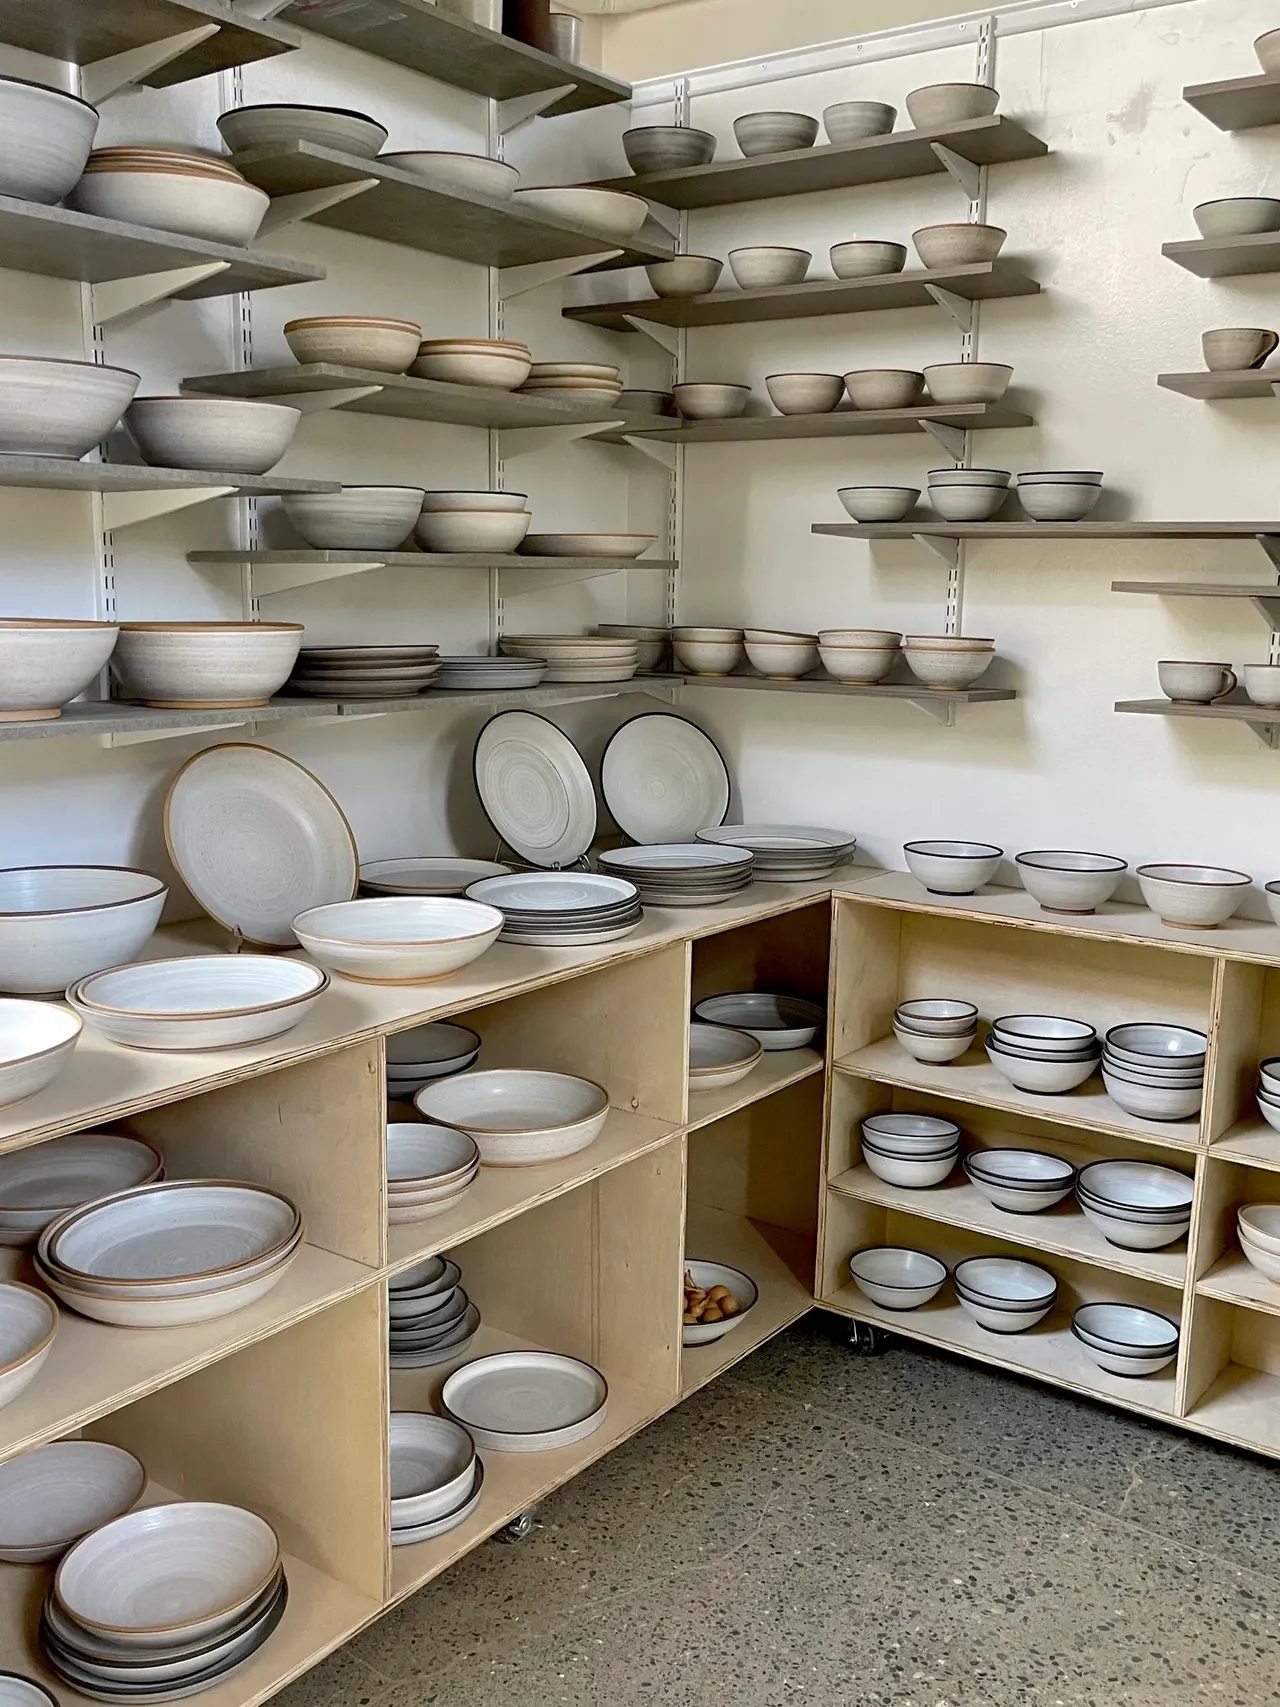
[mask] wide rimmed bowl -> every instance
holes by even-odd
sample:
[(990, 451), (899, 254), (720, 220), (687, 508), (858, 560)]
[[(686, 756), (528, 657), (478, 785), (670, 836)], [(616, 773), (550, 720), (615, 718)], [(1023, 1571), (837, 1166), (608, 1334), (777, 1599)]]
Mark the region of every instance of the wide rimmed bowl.
[(964, 1158), (963, 1167), (971, 1186), (996, 1207), (1014, 1213), (1039, 1213), (1059, 1203), (1071, 1193), (1076, 1179), (1076, 1169), (1072, 1164), (1050, 1153), (1009, 1147), (996, 1147), (972, 1152)]
[(1173, 1361), (1177, 1354), (1181, 1330), (1176, 1322), (1154, 1311), (1127, 1304), (1097, 1302), (1084, 1305), (1075, 1312), (1072, 1321), (1073, 1336), (1092, 1360), (1105, 1370), (1123, 1376), (1139, 1377), (1156, 1373)]
[(142, 1049), (197, 1051), (229, 1048), (283, 1034), (306, 1018), (329, 986), (329, 974), (304, 962), (248, 953), (177, 957), (115, 967), (80, 979), (67, 990), (68, 1003), (86, 1022), (116, 1042)]
[(32, 1287), (15, 1282), (0, 1282), (0, 1409), (15, 1400), (34, 1380), (49, 1355), (59, 1323), (58, 1309), (46, 1294)]
[(145, 461), (153, 466), (259, 475), (269, 472), (287, 452), (301, 417), (301, 411), (289, 405), (248, 399), (183, 396), (149, 396), (135, 399), (127, 410), (126, 423)]
[(541, 186), (517, 189), (512, 198), (513, 207), (556, 221), (562, 221), (610, 239), (626, 241), (638, 234), (649, 214), (648, 202), (630, 193), (585, 186)]
[(281, 504), (292, 526), (306, 543), (318, 549), (394, 551), (410, 539), (422, 507), (423, 489), (410, 486), (378, 485), (370, 486), (345, 486), (338, 493), (298, 493), (285, 495)]
[(481, 1047), (481, 1036), (470, 1029), (451, 1022), (433, 1022), (386, 1037), (387, 1074), (389, 1081), (426, 1080), (450, 1075), (464, 1070), (475, 1062)]
[(116, 643), (118, 624), (67, 619), (0, 618), (0, 723), (46, 721), (60, 717), (62, 708), (88, 687), (106, 663)]
[(548, 1352), (526, 1350), (492, 1354), (472, 1361), (448, 1376), (440, 1398), (444, 1411), (465, 1427), (479, 1447), (499, 1451), (539, 1451), (572, 1445), (594, 1433), (606, 1419), (609, 1386), (600, 1372), (581, 1360)]
[[(365, 862), (360, 865), (360, 885), (376, 895), (416, 895), (461, 897), (472, 883), (491, 877), (511, 875), (511, 867), (501, 862), (469, 859), (452, 856), (423, 856)], [(485, 664), (505, 661), (484, 659)]]
[(682, 1326), (682, 1344), (687, 1347), (705, 1345), (720, 1340), (744, 1321), (758, 1300), (759, 1290), (754, 1280), (743, 1271), (715, 1261), (687, 1258), (684, 1265), (685, 1277), (706, 1292), (719, 1285), (727, 1289), (737, 1307), (737, 1313), (717, 1322), (685, 1322)]
[(18, 1564), (44, 1563), (59, 1557), (80, 1538), (129, 1511), (142, 1495), (147, 1474), (138, 1459), (118, 1446), (90, 1440), (64, 1440), (41, 1445), (0, 1467), (0, 1560)]
[(689, 1026), (688, 1080), (691, 1092), (703, 1092), (726, 1089), (744, 1079), (758, 1065), (764, 1054), (763, 1043), (752, 1035), (722, 1024), (695, 1023)]
[(480, 1153), (474, 1139), (462, 1129), (423, 1121), (390, 1123), (387, 1129), (387, 1168), (389, 1190), (406, 1192), (455, 1183), (479, 1165)]
[(1039, 1323), (1053, 1307), (1057, 1294), (1057, 1281), (1050, 1271), (1030, 1262), (1008, 1257), (973, 1257), (958, 1263), (952, 1273), (961, 1308), (978, 1324), (992, 1332), (1013, 1333), (1025, 1331)]
[(291, 352), (300, 364), (324, 363), (399, 374), (405, 373), (417, 355), (422, 337), (420, 325), (412, 321), (373, 316), (351, 315), (297, 317), (285, 323), (283, 332)]
[(390, 1479), (392, 1528), (397, 1529), (431, 1522), (456, 1509), (468, 1497), (476, 1477), (476, 1447), (467, 1431), (453, 1420), (430, 1413), (393, 1410), (390, 1417)]
[(65, 1067), (82, 1034), (83, 1022), (75, 1013), (37, 1001), (18, 999), (2, 999), (0, 1003), (0, 1108), (35, 1094), (52, 1082)]
[(726, 1026), (755, 1037), (766, 1052), (787, 1051), (803, 1048), (813, 1044), (825, 1018), (824, 1010), (817, 1004), (798, 997), (758, 991), (718, 994), (699, 1001), (694, 1010), (697, 1019), (712, 1025)]
[(161, 1155), (139, 1139), (111, 1133), (78, 1133), (48, 1140), (0, 1157), (0, 1245), (35, 1246), (42, 1229), (71, 1209), (100, 1198), (150, 1183), (164, 1175)]
[(477, 1142), (485, 1166), (530, 1166), (571, 1155), (588, 1147), (600, 1133), (609, 1113), (608, 1091), (592, 1081), (562, 1073), (509, 1069), (495, 1069), (465, 1073), (426, 1085), (413, 1097), (416, 1108), (428, 1119), (461, 1128)]
[(1003, 856), (1003, 850), (991, 844), (943, 840), (925, 840), (904, 843), (904, 854), (908, 868), (916, 879), (931, 893), (958, 895), (973, 895), (994, 877)]
[(1146, 904), (1164, 923), (1186, 929), (1209, 929), (1223, 923), (1237, 911), (1253, 882), (1247, 874), (1227, 868), (1166, 863), (1144, 865), (1137, 868), (1137, 879)]
[(159, 920), (168, 886), (148, 873), (130, 868), (83, 866), (49, 866), (0, 869), (0, 988), (19, 995), (57, 994), (83, 975), (131, 960), (148, 940)]
[(110, 665), (124, 697), (155, 707), (181, 709), (213, 709), (263, 706), (282, 687), (292, 671), (305, 633), (301, 624), (249, 622), (131, 622), (122, 624)]
[(88, 170), (69, 193), (69, 204), (83, 213), (206, 241), (244, 248), (256, 236), (271, 203), (267, 193), (246, 181), (193, 167), (139, 160)]
[(482, 955), (499, 935), (505, 921), (498, 909), (450, 897), (398, 896), (355, 900), (309, 909), (292, 921), (300, 943), (319, 963), (356, 981), (376, 983), (422, 983), (449, 976)]
[(491, 157), (455, 151), (433, 150), (414, 150), (380, 154), (378, 163), (404, 171), (440, 190), (470, 199), (478, 195), (497, 201), (509, 201), (521, 178), (520, 170), (505, 162)]
[(235, 107), (222, 113), (216, 122), (220, 133), (233, 154), (254, 148), (304, 142), (367, 158), (375, 158), (387, 140), (387, 128), (369, 116), (353, 110), (301, 104), (269, 103)]
[(1088, 915), (1110, 900), (1127, 869), (1127, 862), (1117, 856), (1068, 850), (1033, 850), (1016, 855), (1015, 862), (1024, 887), (1044, 911)]
[(873, 1302), (884, 1308), (902, 1312), (920, 1308), (936, 1296), (949, 1277), (946, 1265), (928, 1253), (905, 1247), (879, 1246), (855, 1252), (849, 1259), (849, 1271), (859, 1290)]
[(627, 161), (634, 173), (643, 174), (684, 169), (709, 164), (715, 156), (717, 142), (714, 134), (687, 126), (657, 125), (629, 128), (622, 133), (622, 145)]
[(46, 205), (58, 202), (71, 191), (83, 172), (97, 131), (99, 116), (95, 106), (65, 91), (17, 77), (0, 77), (0, 194)]
[(54, 358), (7, 354), (0, 356), (0, 453), (33, 455), (80, 460), (117, 425), (136, 392), (141, 376), (126, 368)]

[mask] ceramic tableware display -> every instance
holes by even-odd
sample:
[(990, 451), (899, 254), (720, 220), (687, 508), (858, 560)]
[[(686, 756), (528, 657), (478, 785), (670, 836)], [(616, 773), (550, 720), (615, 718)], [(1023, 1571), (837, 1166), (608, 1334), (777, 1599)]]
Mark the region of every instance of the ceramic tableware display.
[(605, 1422), (609, 1386), (598, 1370), (577, 1359), (539, 1351), (513, 1351), (482, 1357), (453, 1372), (444, 1383), (441, 1399), (444, 1412), (464, 1427), (479, 1448), (502, 1452), (551, 1451), (584, 1440)]
[(904, 99), (912, 124), (919, 129), (932, 129), (990, 116), (995, 113), (999, 102), (999, 93), (994, 87), (980, 83), (953, 82), (928, 85), (911, 91)]
[(1075, 1089), (1094, 1075), (1102, 1058), (1102, 1048), (1093, 1026), (1084, 1020), (1045, 1014), (1019, 1014), (996, 1019), (986, 1040), (986, 1051), (994, 1068), (1015, 1087), (1039, 1095), (1059, 1095)]
[(99, 116), (95, 106), (66, 91), (14, 76), (0, 78), (0, 194), (47, 205), (59, 202), (71, 191), (84, 170), (98, 128)]
[(681, 125), (658, 125), (630, 128), (623, 132), (622, 144), (628, 163), (636, 174), (644, 174), (683, 169), (709, 164), (715, 156), (717, 141), (712, 133)]
[(468, 898), (496, 907), (506, 920), (499, 941), (534, 947), (580, 947), (618, 940), (633, 933), (643, 918), (637, 886), (619, 878), (584, 872), (537, 872), (481, 880), (467, 889)]
[(636, 642), (624, 638), (566, 635), (523, 635), (503, 637), (501, 645), (505, 655), (525, 659), (545, 660), (547, 666), (543, 679), (549, 682), (617, 682), (629, 680), (638, 669), (638, 650)]
[(42, 1229), (72, 1208), (159, 1180), (164, 1172), (161, 1155), (138, 1138), (112, 1133), (84, 1133), (58, 1137), (0, 1157), (0, 1245), (34, 1246)]
[(960, 1128), (955, 1122), (943, 1117), (905, 1113), (882, 1113), (867, 1117), (861, 1124), (862, 1160), (871, 1172), (886, 1183), (912, 1190), (922, 1190), (937, 1186), (949, 1178), (959, 1156)]
[(77, 981), (67, 991), (67, 1003), (91, 1027), (120, 1044), (141, 1049), (195, 1051), (230, 1048), (280, 1035), (306, 1019), (329, 986), (329, 974), (304, 962), (244, 953), (166, 958), (104, 970)]
[(470, 385), (492, 390), (513, 391), (524, 383), (531, 369), (532, 357), (529, 347), (517, 341), (501, 339), (434, 339), (423, 341), (409, 371), (413, 377), (453, 384)]
[(368, 315), (329, 315), (294, 318), (284, 324), (283, 333), (291, 352), (300, 364), (325, 363), (404, 375), (417, 355), (422, 339), (421, 327), (414, 321)]
[(655, 844), (602, 852), (597, 860), (601, 870), (634, 883), (645, 906), (712, 906), (735, 898), (751, 885), (755, 858), (750, 850), (732, 844), (710, 846), (700, 840), (689, 843)]
[(437, 1537), (459, 1526), (478, 1505), (483, 1483), (483, 1469), (469, 1433), (452, 1420), (429, 1413), (392, 1410), (390, 1417), (389, 1445), (391, 1536), (392, 1546), (412, 1545)]
[(949, 1277), (946, 1265), (928, 1253), (903, 1247), (882, 1246), (869, 1248), (852, 1254), (848, 1264), (851, 1277), (864, 1296), (884, 1308), (896, 1311), (907, 1311), (921, 1308), (935, 1298)]
[(142, 381), (136, 372), (124, 368), (70, 360), (5, 353), (0, 356), (0, 453), (37, 455), (63, 459), (82, 459), (116, 427)]
[(0, 1107), (15, 1103), (44, 1089), (65, 1069), (81, 1037), (83, 1023), (77, 1014), (44, 1002), (22, 999), (0, 999)]
[(1108, 1242), (1121, 1248), (1146, 1251), (1166, 1248), (1186, 1235), (1191, 1224), (1194, 1177), (1163, 1166), (1131, 1160), (1108, 1160), (1091, 1163), (1080, 1170), (1075, 1189), (1083, 1213)]
[(426, 1119), (457, 1127), (471, 1135), (479, 1146), (482, 1163), (487, 1166), (529, 1166), (560, 1159), (588, 1148), (600, 1134), (609, 1113), (608, 1091), (592, 1081), (562, 1073), (511, 1069), (495, 1069), (470, 1072), (427, 1084), (414, 1097), (415, 1106)]
[(554, 221), (561, 221), (615, 242), (624, 242), (638, 235), (649, 214), (648, 204), (640, 197), (629, 193), (592, 187), (556, 185), (516, 189), (512, 198), (512, 209), (533, 213)]
[(525, 555), (555, 558), (616, 558), (630, 560), (639, 558), (656, 543), (657, 536), (645, 534), (579, 533), (530, 533), (524, 540), (521, 550)]
[(1207, 1047), (1206, 1034), (1189, 1027), (1158, 1022), (1137, 1022), (1113, 1026), (1105, 1035), (1101, 1072), (1109, 1096), (1119, 1107), (1141, 1119), (1173, 1121), (1188, 1119), (1198, 1114), (1202, 1105)]
[(46, 866), (0, 870), (0, 990), (18, 995), (55, 995), (86, 974), (134, 959), (155, 930), (167, 895), (167, 885), (149, 873), (131, 868), (83, 866)]
[(598, 820), (595, 790), (584, 760), (570, 739), (549, 719), (526, 711), (500, 712), (485, 725), (477, 739), (472, 768), (481, 805), (502, 842), (530, 865), (546, 869), (565, 867), (582, 858), (595, 840)]
[(1280, 1058), (1269, 1058), (1260, 1064), (1256, 1092), (1256, 1098), (1259, 1110), (1266, 1122), (1276, 1130), (1280, 1132)]
[(334, 493), (293, 493), (282, 497), (282, 508), (297, 533), (310, 546), (323, 550), (396, 551), (410, 541), (426, 495), (420, 487), (387, 485), (349, 485)]
[(696, 834), (699, 842), (725, 847), (745, 848), (753, 854), (752, 877), (764, 882), (800, 882), (821, 880), (831, 875), (838, 866), (850, 860), (856, 848), (856, 838), (845, 832), (817, 826), (749, 823), (702, 828)]
[(23, 1564), (44, 1563), (57, 1559), (79, 1539), (134, 1508), (146, 1484), (146, 1472), (137, 1458), (123, 1449), (105, 1442), (77, 1439), (43, 1444), (0, 1466), (0, 1561)]
[(1048, 1315), (1057, 1298), (1057, 1281), (1050, 1271), (1034, 1263), (1008, 1257), (975, 1257), (959, 1262), (953, 1272), (953, 1281), (961, 1308), (973, 1321), (990, 1332), (1011, 1334), (1029, 1331)]
[(289, 694), (344, 700), (410, 698), (430, 690), (440, 669), (438, 649), (433, 643), (416, 646), (363, 646), (303, 649), (285, 690)]
[(711, 1025), (730, 1027), (754, 1037), (767, 1053), (790, 1051), (815, 1045), (825, 1019), (825, 1012), (818, 1004), (793, 996), (756, 991), (709, 996), (695, 1004), (694, 1013), (697, 1019)]
[(1177, 1356), (1180, 1336), (1179, 1323), (1154, 1311), (1126, 1304), (1097, 1302), (1084, 1305), (1074, 1313), (1071, 1326), (1073, 1336), (1087, 1357), (1103, 1369), (1115, 1375), (1138, 1378), (1157, 1373), (1166, 1368)]
[(353, 898), (357, 889), (358, 856), (352, 830), (336, 800), (315, 776), (290, 758), (267, 748), (244, 743), (228, 743), (204, 749), (180, 768), (170, 786), (164, 806), (165, 838), (172, 860), (188, 888), (210, 916), (251, 943), (295, 947), (294, 917), (311, 908)]
[(59, 1313), (52, 1299), (44, 1292), (18, 1282), (0, 1281), (0, 1409), (11, 1403), (35, 1380), (48, 1357), (59, 1325)]
[(250, 708), (267, 705), (292, 673), (304, 633), (303, 625), (287, 623), (192, 622), (188, 623), (122, 622), (110, 666), (123, 696), (152, 707), (182, 709)]
[(457, 1264), (437, 1255), (422, 1260), (392, 1276), (388, 1284), (389, 1338), (391, 1368), (421, 1368), (458, 1360), (464, 1354), (480, 1325), (480, 1314), (461, 1283), (461, 1272)]
[(637, 673), (653, 673), (669, 667), (671, 652), (671, 629), (669, 625), (613, 624), (598, 624), (594, 632), (599, 635), (627, 639), (635, 642), (637, 651)]
[(504, 556), (515, 552), (526, 536), (532, 521), (531, 513), (492, 506), (470, 510), (422, 511), (415, 525), (415, 539), (425, 553), (439, 555), (465, 555), (483, 553)]
[(1238, 909), (1251, 887), (1252, 879), (1247, 874), (1227, 868), (1180, 864), (1151, 864), (1137, 867), (1136, 876), (1146, 904), (1165, 924), (1187, 929), (1209, 929), (1226, 922)]
[(368, 159), (376, 157), (388, 138), (387, 128), (371, 116), (351, 110), (313, 105), (276, 103), (239, 106), (223, 112), (216, 121), (219, 132), (232, 154), (256, 148), (303, 142)]
[(439, 668), (435, 681), (436, 692), (486, 692), (496, 689), (504, 691), (538, 686), (545, 676), (549, 667), (545, 659), (478, 656), (446, 656), (439, 659)]
[(318, 963), (357, 982), (383, 984), (416, 984), (434, 981), (461, 970), (485, 953), (503, 929), (502, 913), (468, 899), (420, 896), (379, 896), (313, 907), (294, 917), (293, 926), (299, 942)]
[(904, 843), (904, 856), (909, 870), (930, 894), (969, 895), (975, 893), (993, 879), (1003, 856), (1003, 850), (991, 844), (943, 840), (927, 840)]
[(167, 233), (238, 247), (247, 246), (257, 234), (271, 204), (267, 193), (249, 182), (227, 157), (168, 145), (120, 145), (92, 150), (83, 173), (68, 195), (69, 204), (80, 211), (114, 221), (155, 228)]
[(1036, 1214), (1052, 1208), (1069, 1196), (1076, 1182), (1076, 1169), (1072, 1164), (1050, 1153), (1019, 1148), (992, 1148), (973, 1151), (963, 1158), (964, 1171), (972, 1187), (997, 1208), (1016, 1214)]
[(1103, 474), (1099, 471), (1022, 471), (1016, 478), (1017, 495), (1022, 508), (1032, 520), (1049, 522), (1072, 522), (1084, 519), (1096, 507), (1102, 492)]
[(727, 765), (715, 741), (694, 723), (673, 713), (657, 712), (638, 715), (616, 729), (607, 743), (601, 763), (602, 794), (613, 819), (629, 839), (642, 845), (686, 841), (700, 830), (722, 824), (728, 810), (731, 788)]
[(90, 685), (111, 656), (120, 630), (116, 623), (77, 620), (0, 617), (0, 724), (50, 721), (61, 717), (62, 709)]
[(722, 1025), (694, 1022), (689, 1027), (688, 1077), (690, 1091), (698, 1094), (728, 1089), (745, 1079), (763, 1059), (764, 1045), (751, 1034)]
[(255, 475), (267, 474), (287, 452), (301, 418), (301, 411), (289, 405), (247, 399), (186, 396), (153, 396), (133, 399), (124, 420), (145, 461), (154, 466)]
[(798, 415), (818, 413), (829, 413), (835, 410), (844, 396), (845, 386), (842, 376), (834, 374), (800, 372), (768, 375), (765, 382), (767, 391), (776, 409), (783, 415)]
[(1032, 850), (1016, 855), (1015, 862), (1024, 887), (1045, 912), (1090, 915), (1110, 900), (1127, 869), (1127, 862), (1117, 856), (1069, 850)]
[(387, 1128), (388, 1224), (393, 1225), (424, 1222), (448, 1211), (467, 1193), (480, 1168), (480, 1152), (473, 1138), (458, 1129), (419, 1121), (390, 1123)]
[(759, 1297), (759, 1290), (753, 1279), (741, 1270), (717, 1262), (686, 1258), (684, 1268), (684, 1308), (682, 1328), (682, 1344), (686, 1347), (698, 1346), (717, 1342), (741, 1324), (753, 1309)]
[(846, 393), (853, 407), (859, 410), (892, 410), (912, 407), (921, 400), (924, 390), (924, 375), (916, 370), (875, 368), (848, 372), (843, 376)]
[(959, 691), (970, 687), (984, 675), (995, 656), (994, 639), (943, 635), (908, 635), (903, 638), (902, 654), (911, 672), (925, 687), (943, 691)]

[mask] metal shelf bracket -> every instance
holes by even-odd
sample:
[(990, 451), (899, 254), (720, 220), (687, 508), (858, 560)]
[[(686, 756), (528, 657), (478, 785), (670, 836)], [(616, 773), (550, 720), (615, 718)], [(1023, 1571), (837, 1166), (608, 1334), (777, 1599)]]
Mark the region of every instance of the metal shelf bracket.
[(122, 748), (164, 740), (208, 734), (224, 734), (231, 730), (254, 727), (250, 718), (240, 722), (209, 725), (192, 725), (172, 728), (108, 733), (96, 736), (97, 743), (104, 749)]
[(921, 422), (922, 429), (933, 437), (946, 454), (958, 462), (963, 459), (966, 449), (966, 430), (948, 424), (924, 418)]
[(319, 564), (302, 561), (296, 563), (250, 564), (249, 568), (255, 598), (273, 597), (283, 593), (323, 583), (339, 581), (384, 568), (384, 560), (371, 557), (368, 561)]
[(940, 536), (929, 534), (916, 534), (912, 536), (917, 543), (924, 547), (940, 559), (949, 570), (956, 570), (959, 564), (960, 550), (960, 539), (950, 536)]
[(965, 193), (970, 201), (978, 200), (981, 184), (980, 167), (944, 144), (935, 141), (930, 143), (931, 150), (950, 175)]
[(678, 446), (664, 441), (649, 439), (639, 434), (623, 434), (627, 446), (652, 460), (670, 474), (674, 475), (678, 462)]
[(681, 211), (655, 202), (650, 202), (648, 219), (657, 225), (666, 235), (678, 238), (681, 234)]
[(144, 82), (147, 76), (170, 63), (192, 48), (218, 33), (219, 24), (210, 23), (94, 61), (80, 67), (80, 91), (83, 99), (95, 107), (127, 87)]
[(679, 341), (679, 333), (677, 329), (643, 319), (637, 316), (624, 315), (623, 318), (632, 331), (640, 333), (648, 337), (674, 359), (678, 357)]
[(181, 291), (228, 270), (230, 262), (212, 261), (182, 268), (99, 282), (90, 286), (91, 314), (94, 325), (105, 325), (171, 298)]
[(380, 180), (368, 178), (355, 180), (346, 183), (278, 196), (272, 199), (257, 233), (258, 238), (269, 235), (296, 223), (310, 219), (375, 187)]
[(499, 302), (504, 303), (545, 285), (577, 274), (614, 259), (623, 253), (621, 249), (614, 248), (589, 254), (497, 269), (497, 285)]
[(568, 96), (575, 92), (575, 85), (565, 85), (503, 100), (496, 102), (498, 134), (504, 137), (510, 135)]
[(108, 492), (103, 493), (103, 526), (105, 531), (114, 532), (187, 509), (214, 499), (235, 494), (238, 490), (234, 485), (199, 488), (195, 487), (165, 490)]
[(950, 315), (963, 332), (972, 332), (974, 321), (974, 304), (970, 299), (962, 297), (944, 287), (926, 282), (925, 289), (931, 298)]
[(943, 727), (954, 727), (956, 723), (956, 706), (954, 701), (941, 701), (922, 696), (918, 698), (913, 698), (910, 702)]
[(576, 423), (554, 426), (501, 429), (501, 455), (503, 462), (512, 461), (553, 446), (564, 446), (572, 442), (593, 437), (602, 433), (620, 429), (625, 423), (620, 422)]

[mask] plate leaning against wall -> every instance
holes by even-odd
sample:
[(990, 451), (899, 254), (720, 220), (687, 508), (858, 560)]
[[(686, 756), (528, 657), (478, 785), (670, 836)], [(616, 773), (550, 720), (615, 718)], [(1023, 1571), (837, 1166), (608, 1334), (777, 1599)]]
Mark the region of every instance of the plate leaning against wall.
[(499, 713), (482, 728), (474, 752), (474, 775), (482, 807), (504, 844), (531, 864), (546, 870), (571, 865), (586, 853), (595, 838), (598, 819), (595, 790), (583, 758), (566, 734), (546, 718), (523, 710)]
[(714, 742), (696, 724), (674, 714), (659, 712), (638, 715), (616, 729), (605, 748), (602, 764), (602, 789), (607, 807), (620, 828), (634, 843), (661, 844), (689, 841), (701, 829), (722, 825), (728, 810), (731, 784), (726, 762)]

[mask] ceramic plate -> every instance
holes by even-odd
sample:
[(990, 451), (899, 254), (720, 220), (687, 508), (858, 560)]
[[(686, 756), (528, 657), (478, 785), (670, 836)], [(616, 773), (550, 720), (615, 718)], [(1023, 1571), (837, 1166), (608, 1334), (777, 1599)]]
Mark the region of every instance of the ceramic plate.
[(474, 1460), (474, 1478), (464, 1500), (452, 1510), (432, 1520), (412, 1526), (404, 1526), (393, 1523), (391, 1537), (393, 1546), (406, 1546), (433, 1539), (457, 1527), (467, 1519), (479, 1504), (483, 1488), (484, 1472), (482, 1461), (477, 1456)]
[(145, 1470), (133, 1455), (114, 1445), (86, 1440), (66, 1440), (39, 1446), (0, 1467), (0, 1561), (31, 1563), (55, 1559), (78, 1539), (131, 1509), (140, 1497), (146, 1482)]
[(549, 915), (612, 912), (619, 907), (630, 907), (636, 900), (636, 886), (625, 880), (587, 873), (566, 873), (550, 875), (515, 875), (479, 881), (468, 890), (469, 898), (498, 907), (506, 913)]
[(299, 1226), (298, 1210), (285, 1198), (265, 1188), (220, 1181), (184, 1181), (146, 1187), (79, 1210), (64, 1218), (41, 1242), (42, 1254), (58, 1267), (98, 1284), (174, 1281), (179, 1291), (183, 1280), (215, 1277), (242, 1278), (232, 1271), (278, 1258), (293, 1242)]
[(202, 751), (180, 768), (167, 794), (164, 815), (165, 836), (172, 860), (195, 898), (215, 920), (255, 943), (296, 946), (292, 919), (310, 908), (355, 898), (359, 860), (352, 830), (335, 799), (314, 775), (292, 760), (269, 749), (245, 743), (225, 743)]
[(650, 713), (635, 717), (616, 731), (605, 749), (602, 766), (602, 786), (605, 802), (618, 825), (631, 840), (646, 844), (689, 841), (699, 829), (722, 825), (730, 802), (730, 781), (726, 764), (714, 741), (692, 722), (669, 713)]
[(833, 855), (845, 855), (856, 847), (856, 837), (845, 832), (810, 826), (770, 824), (742, 824), (702, 829), (697, 833), (699, 840), (722, 845), (731, 844), (749, 848), (763, 858), (780, 863), (796, 864), (805, 862), (824, 863)]
[(546, 1450), (585, 1438), (604, 1422), (608, 1390), (603, 1376), (593, 1367), (575, 1358), (531, 1350), (490, 1355), (464, 1366), (447, 1379), (442, 1392), (443, 1408), (466, 1428), (479, 1445), (498, 1450)]
[(597, 831), (596, 795), (585, 762), (569, 738), (549, 720), (529, 712), (513, 711), (494, 716), (481, 731), (474, 754), (474, 774), (483, 809), (505, 844), (536, 867), (553, 868), (571, 864), (588, 851)]
[(424, 895), (462, 897), (471, 884), (487, 879), (510, 875), (511, 867), (497, 862), (447, 857), (405, 858), (362, 863), (359, 869), (361, 887), (378, 894)]

